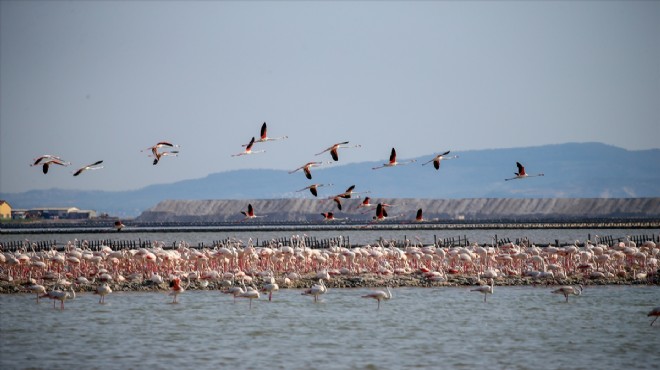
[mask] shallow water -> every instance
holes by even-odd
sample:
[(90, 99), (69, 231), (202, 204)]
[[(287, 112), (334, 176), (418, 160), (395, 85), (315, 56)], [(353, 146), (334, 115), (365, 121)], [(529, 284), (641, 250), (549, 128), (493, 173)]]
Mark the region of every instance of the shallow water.
[(550, 294), (551, 287), (497, 287), (485, 304), (482, 295), (467, 288), (393, 288), (393, 299), (381, 302), (380, 311), (375, 300), (359, 298), (370, 289), (330, 289), (317, 304), (298, 290), (284, 289), (275, 293), (271, 303), (263, 296), (249, 307), (248, 299), (234, 299), (217, 291), (187, 291), (180, 295), (178, 304), (171, 304), (171, 297), (161, 292), (116, 292), (106, 297), (106, 304), (98, 304), (98, 296), (88, 293), (79, 294), (76, 300), (66, 302), (65, 310), (54, 309), (50, 300), (35, 304), (34, 294), (0, 295), (0, 369), (27, 368), (150, 368), (171, 369), (200, 367), (204, 368), (341, 369), (422, 368), (469, 369), (481, 368), (508, 369), (656, 369), (660, 361), (660, 321), (649, 327), (652, 318), (645, 316), (653, 307), (660, 305), (660, 286), (587, 286), (582, 296), (569, 298), (568, 304), (561, 295)]

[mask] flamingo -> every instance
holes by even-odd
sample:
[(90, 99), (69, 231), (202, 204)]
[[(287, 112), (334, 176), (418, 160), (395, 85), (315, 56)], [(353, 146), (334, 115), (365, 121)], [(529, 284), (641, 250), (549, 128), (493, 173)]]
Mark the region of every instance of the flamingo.
[(251, 309), (251, 303), (253, 299), (259, 299), (260, 297), (260, 293), (253, 287), (249, 287), (245, 292), (239, 295), (239, 297), (243, 298), (247, 298), (251, 301), (250, 302), (249, 308)]
[(59, 159), (52, 158), (44, 161), (43, 160), (42, 167), (42, 172), (47, 175), (50, 165), (54, 164), (62, 166), (67, 166), (71, 164), (69, 162), (65, 162)]
[(317, 156), (326, 152), (329, 151), (334, 161), (338, 161), (338, 149), (341, 148), (352, 148), (361, 147), (361, 145), (348, 146), (344, 146), (350, 142), (346, 141), (344, 142), (337, 143), (329, 147), (321, 152), (316, 154)]
[(423, 213), (422, 208), (419, 208), (416, 214), (415, 222), (421, 222), (425, 221), (423, 217)]
[(347, 188), (345, 192), (342, 193), (337, 195), (337, 197), (348, 199), (354, 194), (359, 194), (370, 193), (370, 191), (360, 192), (354, 192), (355, 185), (351, 185), (351, 186)]
[(344, 220), (344, 218), (335, 218), (334, 213), (332, 212), (324, 212), (320, 214), (324, 216), (324, 221), (329, 221)]
[(333, 198), (332, 199), (336, 204), (339, 210), (342, 210), (342, 206), (340, 197), (338, 196), (336, 196)]
[(326, 293), (327, 292), (327, 288), (324, 283), (323, 279), (319, 279), (319, 283), (318, 284), (314, 284), (311, 288), (307, 289), (300, 294), (305, 295), (310, 295), (314, 296), (314, 302), (318, 302), (318, 296)]
[(27, 288), (36, 294), (36, 302), (39, 303), (40, 294), (41, 295), (46, 294), (46, 289), (43, 285), (37, 284), (36, 283), (31, 285)]
[(114, 222), (114, 226), (117, 231), (121, 231), (125, 226), (120, 220), (118, 220)]
[(278, 291), (279, 291), (279, 287), (277, 283), (276, 285), (275, 279), (271, 276), (269, 282), (263, 286), (262, 292), (268, 292), (268, 297), (269, 301), (271, 301), (273, 292)]
[(387, 291), (386, 292), (381, 290), (371, 292), (365, 295), (361, 296), (363, 298), (369, 298), (376, 299), (378, 303), (377, 310), (379, 310), (381, 300), (388, 300), (392, 298), (392, 294), (389, 288), (390, 287), (386, 287)]
[(471, 289), (471, 291), (476, 291), (484, 294), (484, 302), (486, 302), (487, 295), (489, 294), (493, 294), (494, 284), (494, 279), (491, 278), (491, 283), (490, 285), (486, 285), (480, 286), (474, 289)]
[(551, 293), (558, 294), (563, 294), (565, 297), (565, 302), (568, 302), (568, 296), (572, 294), (573, 295), (580, 296), (583, 290), (583, 286), (581, 284), (575, 287), (571, 286), (561, 286), (561, 287), (557, 289), (552, 291)]
[(157, 165), (162, 157), (169, 156), (178, 156), (179, 151), (169, 151), (167, 152), (155, 152), (154, 156), (155, 158), (153, 162), (153, 165)]
[(254, 213), (253, 206), (250, 204), (248, 204), (248, 208), (247, 211), (241, 211), (241, 213), (246, 217), (242, 220), (244, 221), (249, 219), (253, 219), (259, 217), (266, 217), (264, 216), (256, 216)]
[(316, 197), (318, 196), (318, 190), (317, 192), (318, 187), (327, 186), (331, 186), (334, 184), (313, 184), (311, 185), (299, 190), (296, 191), (299, 192), (310, 189), (309, 190), (312, 195)]
[(251, 141), (247, 144), (244, 151), (240, 153), (234, 154), (231, 156), (233, 157), (252, 154), (261, 153), (265, 152), (265, 150), (256, 151), (252, 151), (252, 148), (255, 142), (255, 137), (252, 137)]
[(103, 166), (99, 166), (102, 162), (103, 164), (103, 160), (99, 160), (101, 161), (93, 162), (95, 163), (83, 167), (78, 169), (73, 175), (73, 176), (77, 176), (81, 174), (83, 171), (88, 170), (94, 170), (103, 168)]
[[(360, 208), (368, 208), (374, 205), (375, 204), (371, 203), (371, 198), (367, 196), (367, 197), (363, 198), (365, 199), (357, 206), (358, 210)], [(385, 203), (381, 203), (382, 207), (393, 207), (394, 205), (389, 204)], [(369, 211), (365, 212), (362, 214), (368, 213), (368, 212)]]
[(374, 220), (377, 221), (381, 221), (385, 220), (388, 216), (385, 208), (382, 203), (378, 203), (376, 209), (376, 216), (374, 216)]
[(42, 161), (46, 159), (51, 160), (57, 160), (61, 161), (65, 163), (69, 163), (67, 162), (62, 161), (62, 160), (59, 156), (49, 155), (49, 154), (45, 154), (33, 159), (33, 163), (29, 166), (35, 166), (39, 165)]
[[(263, 142), (281, 140), (289, 138), (287, 137), (289, 136), (284, 136), (272, 138), (267, 136), (267, 126), (266, 122), (264, 122), (261, 127), (260, 134), (260, 138), (255, 141), (256, 142)], [(250, 144), (243, 144), (244, 147)]]
[(517, 175), (514, 177), (505, 179), (505, 181), (513, 180), (518, 179), (522, 179), (531, 177), (544, 176), (544, 174), (540, 173), (532, 175), (527, 174), (524, 167), (521, 163), (517, 162), (516, 163), (518, 170), (518, 172), (513, 174)]
[(161, 147), (177, 148), (181, 146), (165, 141), (161, 141), (152, 146), (140, 151), (151, 151), (153, 155), (153, 156), (157, 156), (158, 152), (158, 149), (163, 148)]
[(241, 296), (247, 290), (243, 281), (241, 283), (242, 287), (240, 286), (235, 286), (231, 287), (225, 291), (223, 292), (226, 294), (232, 294), (234, 298), (234, 304), (235, 302), (237, 297)]
[(55, 300), (59, 300), (61, 303), (61, 310), (65, 309), (64, 308), (64, 302), (68, 299), (74, 300), (76, 298), (76, 294), (74, 290), (72, 284), (70, 287), (71, 295), (69, 292), (57, 290), (53, 290), (41, 296), (43, 299), (43, 297), (47, 297), (51, 299), (53, 299), (54, 307), (55, 309)]
[(654, 308), (647, 314), (647, 317), (655, 316), (654, 320), (651, 322), (650, 326), (652, 326), (655, 321), (660, 317), (660, 306), (658, 306)]
[(439, 170), (440, 166), (442, 160), (448, 160), (458, 158), (458, 156), (457, 155), (449, 157), (444, 157), (450, 153), (450, 151), (447, 151), (443, 153), (436, 156), (432, 159), (427, 162), (422, 164), (423, 165), (433, 162), (433, 166), (434, 166), (436, 170)]
[(188, 280), (188, 283), (185, 288), (180, 286), (180, 282), (181, 284), (180, 278), (176, 277), (170, 281), (169, 285), (172, 291), (168, 294), (174, 297), (172, 303), (174, 304), (178, 303), (177, 299), (178, 295), (182, 293), (188, 288), (190, 284), (190, 280)]
[(304, 165), (294, 170), (287, 172), (291, 174), (298, 171), (299, 170), (303, 170), (303, 171), (308, 179), (312, 179), (312, 177), (310, 169), (313, 167), (319, 166), (323, 164), (330, 163), (332, 162), (309, 162)]
[(396, 159), (396, 153), (395, 148), (392, 148), (390, 156), (389, 162), (384, 164), (380, 166), (374, 167), (371, 169), (378, 169), (386, 167), (393, 167), (395, 166), (409, 164), (409, 163), (416, 162), (416, 159), (409, 160), (404, 162), (398, 162)]
[(105, 296), (111, 293), (112, 293), (112, 289), (110, 287), (108, 283), (103, 283), (99, 285), (98, 285), (96, 289), (95, 294), (96, 294), (100, 295), (99, 304), (104, 304), (105, 302)]

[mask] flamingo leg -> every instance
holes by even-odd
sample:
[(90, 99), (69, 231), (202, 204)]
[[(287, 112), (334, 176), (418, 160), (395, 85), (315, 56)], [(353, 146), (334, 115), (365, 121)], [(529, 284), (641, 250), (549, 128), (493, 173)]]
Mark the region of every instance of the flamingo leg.
[(650, 326), (653, 326), (653, 323), (657, 320), (659, 316), (656, 316), (654, 320), (651, 322)]

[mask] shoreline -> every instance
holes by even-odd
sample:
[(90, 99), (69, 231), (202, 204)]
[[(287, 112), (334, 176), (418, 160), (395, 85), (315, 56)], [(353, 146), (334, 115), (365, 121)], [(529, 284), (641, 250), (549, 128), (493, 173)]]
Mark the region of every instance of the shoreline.
[[(419, 272), (414, 274), (391, 275), (363, 274), (359, 275), (333, 276), (323, 282), (330, 289), (383, 288), (387, 286), (393, 288), (411, 288), (474, 287), (484, 284), (485, 279), (481, 280), (477, 276), (460, 274), (448, 275), (446, 279), (430, 279), (423, 273)], [(640, 279), (631, 277), (612, 277), (592, 278), (585, 276), (549, 279), (515, 276), (495, 277), (494, 286), (530, 286), (553, 287), (571, 285), (596, 286), (660, 286), (660, 272)], [(168, 282), (157, 284), (147, 279), (120, 282), (107, 282), (114, 292), (169, 292)], [(289, 284), (284, 283), (284, 278), (275, 279), (281, 289), (306, 289), (318, 282), (319, 278), (312, 273), (291, 281)], [(11, 294), (33, 294), (26, 285), (26, 281), (17, 280), (12, 282), (0, 281), (0, 295)], [(224, 292), (227, 287), (222, 282), (206, 280), (208, 285), (201, 283), (204, 279), (192, 279), (187, 290), (210, 291)], [(99, 283), (91, 282), (84, 284), (73, 283), (76, 292), (95, 292)], [(48, 291), (63, 285), (56, 282), (43, 283)], [(253, 283), (260, 291), (264, 283), (260, 278), (254, 277)]]

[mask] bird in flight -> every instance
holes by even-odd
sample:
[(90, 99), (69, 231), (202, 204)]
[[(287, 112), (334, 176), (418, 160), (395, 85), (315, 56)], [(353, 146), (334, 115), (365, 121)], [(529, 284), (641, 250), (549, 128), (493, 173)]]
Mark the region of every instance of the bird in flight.
[(432, 159), (427, 162), (422, 164), (423, 165), (433, 162), (433, 166), (434, 166), (436, 170), (439, 170), (440, 166), (442, 160), (448, 160), (458, 158), (458, 156), (457, 155), (449, 157), (444, 157), (450, 153), (450, 151), (447, 151), (443, 153), (436, 156)]
[(299, 190), (296, 191), (299, 192), (310, 189), (309, 190), (312, 195), (316, 197), (318, 196), (318, 187), (327, 186), (331, 186), (334, 184), (313, 184), (311, 185)]
[(414, 159), (403, 162), (398, 162), (396, 159), (396, 153), (395, 148), (392, 148), (390, 156), (389, 162), (384, 164), (380, 166), (374, 167), (371, 169), (378, 169), (386, 167), (393, 167), (395, 166), (408, 164), (417, 161)]
[(426, 220), (423, 217), (423, 213), (422, 208), (419, 208), (416, 214), (415, 222), (423, 222)]
[(158, 152), (156, 151), (154, 156), (155, 158), (153, 162), (153, 165), (157, 165), (162, 157), (167, 156), (178, 156), (178, 151)]
[(100, 161), (94, 162), (94, 163), (83, 167), (78, 169), (73, 175), (73, 176), (77, 176), (81, 174), (83, 171), (90, 170), (94, 170), (99, 169), (104, 167), (99, 165), (104, 162), (101, 159)]
[(54, 158), (50, 158), (52, 159), (47, 159), (43, 161), (38, 161), (38, 162), (42, 163), (42, 170), (44, 174), (47, 174), (50, 166), (52, 164), (54, 164), (62, 166), (67, 166), (71, 164), (68, 162), (63, 162), (62, 160)]
[(252, 137), (251, 141), (247, 144), (244, 151), (240, 153), (234, 154), (231, 156), (233, 157), (237, 156), (248, 155), (252, 154), (261, 153), (265, 152), (265, 150), (256, 151), (252, 151), (252, 148), (255, 142), (255, 137)]
[[(287, 137), (289, 136), (284, 136), (272, 138), (267, 136), (267, 126), (266, 122), (264, 122), (261, 127), (260, 134), (260, 138), (255, 141), (256, 142), (263, 142), (281, 140), (289, 138)], [(250, 144), (243, 144), (244, 147)]]
[(324, 212), (320, 214), (324, 216), (324, 221), (330, 221), (343, 220), (343, 218), (335, 218), (334, 213), (332, 212)]
[(345, 142), (337, 143), (329, 147), (321, 152), (316, 154), (317, 156), (322, 154), (328, 151), (330, 151), (331, 156), (334, 161), (338, 161), (339, 157), (338, 156), (338, 149), (341, 148), (352, 148), (361, 147), (361, 145), (348, 146), (344, 146), (350, 142), (346, 141)]
[(505, 179), (505, 181), (513, 180), (518, 179), (522, 179), (532, 177), (544, 176), (544, 174), (542, 173), (535, 174), (531, 175), (527, 174), (524, 167), (521, 163), (517, 162), (516, 163), (519, 172), (515, 173), (515, 177)]
[(311, 168), (314, 167), (322, 165), (323, 164), (330, 163), (332, 162), (309, 162), (304, 165), (294, 170), (287, 172), (291, 174), (298, 171), (299, 170), (303, 170), (303, 171), (308, 179), (312, 179)]
[(163, 147), (176, 148), (180, 147), (179, 145), (164, 141), (161, 141), (154, 145), (143, 150), (141, 151), (143, 151), (147, 150), (152, 152), (153, 157), (158, 157), (158, 150)]
[(248, 206), (247, 211), (241, 211), (241, 213), (246, 217), (242, 220), (245, 221), (249, 219), (253, 219), (259, 217), (266, 217), (264, 216), (256, 216), (254, 212), (253, 207), (251, 204), (248, 204)]
[(47, 155), (42, 155), (34, 159), (32, 164), (29, 166), (35, 166), (39, 165), (42, 161), (47, 160), (58, 160), (63, 162), (64, 163), (62, 160), (59, 156), (57, 156), (46, 154)]

